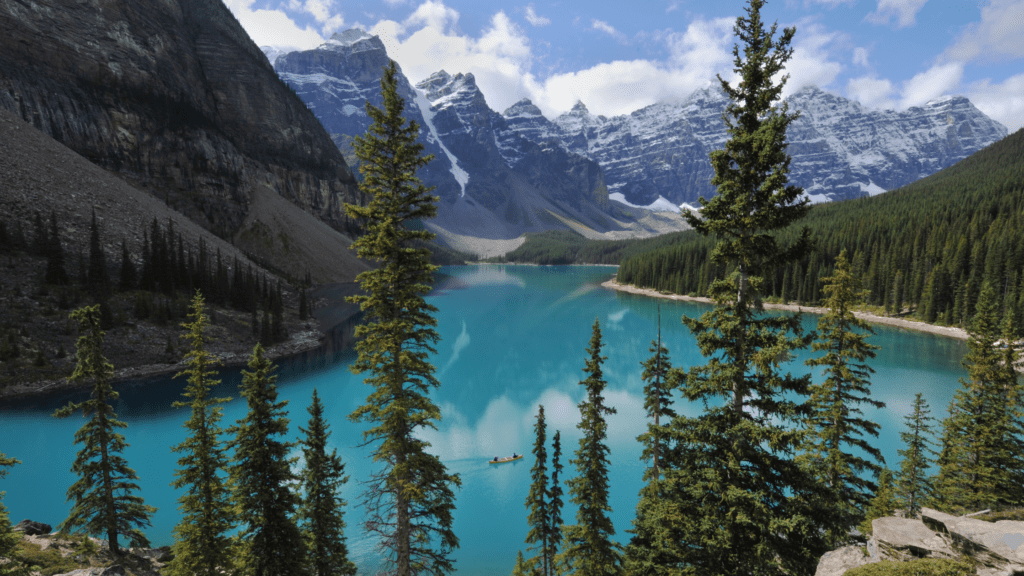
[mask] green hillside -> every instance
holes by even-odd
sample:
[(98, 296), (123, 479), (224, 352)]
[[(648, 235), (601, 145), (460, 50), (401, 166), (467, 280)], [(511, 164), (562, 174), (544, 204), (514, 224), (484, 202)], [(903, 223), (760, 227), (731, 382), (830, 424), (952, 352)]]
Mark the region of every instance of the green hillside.
[[(818, 248), (800, 263), (780, 269), (768, 279), (766, 291), (773, 299), (813, 304), (821, 300), (821, 278), (831, 274), (836, 255), (847, 248), (864, 279), (868, 304), (881, 306), (891, 314), (909, 314), (929, 322), (958, 325), (971, 317), (983, 281), (993, 282), (1003, 296), (1002, 313), (1012, 312), (1019, 328), (1024, 325), (1024, 130), (1019, 131), (953, 166), (903, 188), (874, 197), (815, 206), (799, 225), (810, 227)], [(690, 234), (688, 240), (622, 259), (619, 276), (621, 282), (684, 294), (705, 295), (710, 282), (728, 272), (709, 262), (709, 252), (717, 240)], [(781, 235), (782, 242), (796, 237), (795, 228)]]
[(544, 265), (593, 264), (618, 264), (625, 258), (690, 241), (694, 235), (693, 231), (671, 233), (645, 239), (609, 240), (591, 240), (567, 229), (527, 235), (527, 240), (518, 248), (498, 258), (488, 259), (492, 262), (529, 263)]

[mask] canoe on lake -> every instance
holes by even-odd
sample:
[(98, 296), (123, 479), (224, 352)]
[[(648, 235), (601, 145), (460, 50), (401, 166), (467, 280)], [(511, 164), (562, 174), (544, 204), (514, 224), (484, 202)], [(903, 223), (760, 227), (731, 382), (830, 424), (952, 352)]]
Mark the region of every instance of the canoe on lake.
[(510, 462), (522, 459), (523, 455), (519, 454), (521, 455), (503, 457), (501, 458), (489, 460), (489, 464), (497, 464)]

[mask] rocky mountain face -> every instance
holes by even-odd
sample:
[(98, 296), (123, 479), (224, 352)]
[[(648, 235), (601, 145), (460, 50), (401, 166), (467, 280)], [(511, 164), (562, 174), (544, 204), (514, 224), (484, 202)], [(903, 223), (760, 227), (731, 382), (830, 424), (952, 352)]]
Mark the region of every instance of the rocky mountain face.
[[(490, 108), (472, 76), (440, 71), (413, 87), (402, 74), (399, 78), (399, 91), (406, 104), (405, 117), (421, 125), (421, 142), (435, 160), (417, 174), (425, 184), (434, 186), (440, 199), (438, 217), (426, 224), (441, 235), (441, 240), (456, 248), (473, 250), (460, 243), (460, 238), (511, 239), (527, 232), (569, 227), (591, 237), (609, 233), (645, 235), (682, 227), (680, 220), (610, 203), (599, 163), (556, 145), (534, 142), (511, 129), (505, 117)], [(371, 123), (363, 108), (366, 101), (381, 108), (380, 76), (389, 59), (382, 41), (356, 29), (335, 35), (318, 49), (276, 55), (275, 49), (263, 48), (274, 60), (275, 70), (314, 111), (345, 155), (351, 158), (351, 138), (365, 133)]]
[(0, 105), (91, 161), (157, 197), (206, 228), (285, 270), (296, 263), (274, 222), (254, 216), (255, 207), (277, 205), (278, 200), (341, 231), (353, 232), (341, 204), (362, 201), (346, 162), (317, 119), (282, 81), (224, 4), (217, 0), (115, 0), (101, 3), (72, 0), (39, 0), (32, 2), (0, 2)]
[[(792, 158), (790, 181), (804, 188), (813, 201), (840, 200), (874, 194), (902, 186), (951, 165), (1007, 135), (1007, 129), (978, 110), (964, 97), (949, 97), (903, 111), (869, 110), (858, 103), (811, 87), (799, 91), (788, 98), (789, 110), (802, 113), (787, 133)], [(715, 190), (709, 183), (713, 173), (707, 154), (723, 147), (728, 136), (722, 115), (729, 100), (719, 88), (703, 89), (678, 102), (661, 102), (622, 116), (608, 118), (591, 114), (582, 102), (552, 121), (545, 118), (529, 100), (520, 101), (502, 113), (511, 129), (535, 142), (556, 141), (565, 149), (597, 161), (604, 170), (609, 191), (636, 205), (650, 205), (661, 197), (675, 204), (696, 204), (698, 196), (711, 197)]]

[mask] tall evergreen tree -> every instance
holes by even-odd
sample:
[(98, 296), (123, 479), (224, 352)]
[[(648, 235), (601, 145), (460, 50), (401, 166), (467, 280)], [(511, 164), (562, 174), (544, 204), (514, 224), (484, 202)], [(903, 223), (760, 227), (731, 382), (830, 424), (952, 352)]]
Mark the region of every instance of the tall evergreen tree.
[(351, 414), (351, 420), (372, 424), (363, 434), (367, 444), (374, 444), (373, 460), (385, 466), (369, 483), (363, 502), (369, 504), (366, 529), (381, 536), (386, 558), (399, 576), (422, 572), (440, 575), (452, 571), (451, 551), (459, 545), (451, 525), (455, 503), (452, 488), (462, 485), (458, 475), (450, 474), (439, 458), (425, 451), (429, 444), (418, 436), (422, 429), (435, 427), (442, 414), (427, 394), (439, 385), (429, 358), (439, 337), (436, 331), (435, 307), (424, 301), (437, 267), (430, 264), (430, 250), (419, 246), (435, 236), (424, 229), (411, 229), (410, 223), (435, 216), (437, 199), (415, 176), (416, 170), (426, 165), (433, 157), (421, 155), (423, 147), (417, 141), (420, 126), (403, 118), (404, 103), (397, 91), (397, 67), (393, 60), (380, 79), (384, 106), (381, 110), (367, 102), (366, 111), (373, 122), (366, 135), (353, 139), (362, 177), (359, 188), (370, 200), (368, 206), (345, 205), (348, 215), (360, 223), (364, 232), (353, 244), (359, 256), (378, 265), (357, 277), (366, 294), (349, 298), (365, 312), (365, 323), (356, 328), (358, 359), (350, 366), (355, 374), (372, 373), (364, 382), (374, 387), (366, 402)]
[(527, 544), (534, 544), (531, 549), (540, 552), (532, 561), (543, 576), (550, 576), (553, 566), (553, 557), (550, 553), (552, 547), (549, 538), (551, 534), (550, 526), (549, 493), (547, 469), (546, 426), (543, 405), (540, 405), (535, 426), (535, 440), (533, 450), (535, 461), (531, 471), (531, 484), (526, 500), (526, 506), (529, 512), (527, 519), (530, 529), (525, 540)]
[[(877, 408), (885, 408), (885, 403), (870, 399), (870, 374), (874, 372), (867, 363), (867, 359), (873, 358), (878, 347), (867, 343), (867, 336), (874, 333), (868, 323), (854, 316), (852, 308), (864, 298), (858, 275), (853, 272), (844, 251), (837, 257), (833, 276), (823, 278), (826, 313), (820, 317), (818, 324), (820, 339), (812, 344), (812, 349), (824, 355), (806, 361), (807, 365), (824, 367), (825, 382), (810, 386), (811, 397), (808, 402), (811, 411), (806, 426), (809, 436), (805, 453), (798, 458), (829, 489), (822, 503), (833, 525), (828, 532), (829, 546), (838, 547), (848, 538), (849, 530), (858, 524), (877, 486), (860, 476), (866, 470), (876, 476), (883, 467), (875, 462), (885, 463), (881, 453), (864, 438), (865, 434), (877, 437), (880, 426), (872, 420), (863, 418), (858, 404), (869, 404)], [(849, 448), (857, 448), (872, 458), (868, 459), (851, 452)]]
[(239, 547), (235, 562), (241, 574), (248, 576), (284, 576), (305, 574), (306, 568), (303, 541), (295, 520), (295, 514), (300, 501), (291, 484), (299, 479), (291, 471), (291, 465), (296, 459), (287, 457), (293, 445), (278, 438), (287, 434), (289, 421), (285, 409), (287, 401), (277, 402), (275, 366), (265, 357), (262, 345), (256, 344), (248, 364), (248, 371), (243, 370), (241, 394), (247, 400), (248, 414), (227, 431), (233, 435), (234, 460), (229, 469), (236, 515), (240, 528), (238, 535)]
[(723, 116), (730, 136), (723, 149), (710, 153), (717, 195), (710, 200), (701, 199), (700, 218), (688, 213), (687, 220), (699, 233), (719, 238), (711, 257), (715, 264), (736, 270), (727, 278), (714, 281), (708, 289), (716, 308), (698, 319), (684, 318), (709, 363), (689, 369), (682, 393), (687, 400), (705, 404), (704, 413), (696, 418), (677, 417), (672, 425), (680, 459), (670, 480), (684, 515), (677, 521), (684, 547), (673, 563), (678, 569), (709, 576), (755, 573), (765, 575), (811, 573), (828, 547), (811, 504), (823, 490), (791, 457), (802, 436), (797, 425), (806, 412), (793, 396), (806, 395), (810, 377), (782, 373), (782, 364), (790, 359), (793, 352), (809, 344), (812, 337), (802, 335), (799, 316), (764, 315), (762, 298), (766, 275), (808, 253), (811, 242), (806, 228), (786, 247), (775, 236), (806, 214), (808, 207), (800, 188), (787, 183), (790, 159), (786, 151), (786, 130), (798, 115), (789, 113), (785, 101), (778, 105), (785, 82), (784, 67), (792, 55), (793, 27), (776, 37), (777, 24), (766, 31), (760, 15), (764, 0), (751, 0), (733, 29), (742, 44), (734, 45), (734, 69), (741, 78), (737, 88), (718, 78), (730, 101)]
[[(0, 558), (10, 559), (6, 564), (0, 564), (0, 576), (12, 576), (23, 573), (23, 567), (13, 559), (15, 549), (21, 540), (21, 536), (13, 531), (8, 512), (1, 500), (6, 493), (0, 490)], [(21, 462), (17, 459), (11, 458), (0, 452), (0, 479), (6, 477), (9, 468)]]
[(548, 515), (549, 519), (548, 526), (549, 531), (548, 542), (550, 549), (548, 554), (550, 575), (554, 576), (562, 573), (558, 560), (558, 551), (562, 538), (562, 527), (563, 523), (561, 512), (563, 505), (562, 497), (563, 493), (560, 483), (560, 477), (564, 467), (561, 461), (561, 446), (560, 431), (556, 431), (553, 437), (552, 446), (552, 462), (549, 495)]
[(650, 461), (651, 465), (644, 473), (645, 483), (641, 489), (636, 516), (629, 532), (633, 534), (625, 553), (625, 566), (627, 574), (673, 574), (672, 562), (665, 560), (677, 557), (678, 538), (673, 536), (672, 518), (677, 517), (678, 513), (661, 476), (665, 469), (672, 465), (671, 448), (667, 441), (671, 436), (668, 424), (676, 415), (672, 407), (671, 389), (678, 384), (678, 371), (672, 371), (667, 349), (661, 343), (660, 308), (658, 339), (650, 344), (652, 356), (641, 364), (644, 369), (641, 377), (645, 382), (645, 407), (652, 422), (648, 422), (648, 430), (637, 438), (644, 446), (641, 456), (642, 461)]
[(100, 301), (104, 300), (110, 295), (110, 282), (105, 255), (102, 249), (99, 228), (96, 219), (95, 209), (93, 209), (90, 230), (90, 247), (87, 280), (87, 288), (94, 297)]
[(138, 478), (121, 454), (128, 445), (118, 429), (128, 427), (123, 421), (118, 420), (111, 404), (120, 395), (110, 387), (114, 369), (102, 354), (103, 331), (100, 326), (99, 305), (74, 310), (69, 317), (78, 322), (80, 335), (77, 342), (77, 364), (69, 380), (76, 382), (93, 382), (92, 398), (78, 403), (72, 402), (54, 412), (53, 417), (66, 418), (79, 409), (89, 420), (75, 433), (74, 441), (84, 447), (78, 452), (71, 469), (80, 478), (67, 490), (67, 498), (73, 505), (69, 515), (60, 526), (60, 532), (83, 532), (89, 535), (106, 537), (111, 551), (119, 554), (118, 534), (126, 536), (133, 547), (148, 547), (148, 541), (141, 528), (151, 526), (149, 517), (157, 510), (134, 493), (139, 492)]
[(893, 473), (887, 468), (883, 468), (879, 475), (879, 479), (875, 495), (871, 501), (864, 518), (859, 527), (859, 531), (866, 536), (872, 534), (872, 523), (874, 519), (891, 516), (900, 505), (893, 483)]
[(301, 441), (305, 463), (301, 476), (303, 499), (300, 508), (301, 529), (305, 539), (310, 576), (329, 576), (335, 574), (350, 576), (356, 575), (356, 567), (348, 558), (348, 551), (344, 534), (344, 509), (347, 503), (340, 495), (341, 488), (349, 479), (344, 474), (344, 465), (335, 448), (327, 453), (327, 444), (331, 433), (324, 417), (324, 408), (314, 387), (309, 408), (310, 418), (307, 429), (299, 429), (306, 435)]
[(943, 434), (938, 462), (939, 472), (935, 485), (938, 500), (946, 510), (956, 513), (972, 512), (986, 508), (1003, 508), (1024, 503), (1024, 488), (1020, 487), (1021, 451), (1024, 447), (1019, 421), (1021, 401), (1021, 385), (1012, 366), (1016, 356), (1011, 335), (1006, 352), (999, 350), (1000, 329), (998, 322), (999, 301), (992, 284), (985, 281), (980, 291), (974, 317), (969, 328), (968, 351), (963, 363), (968, 372), (968, 380), (961, 379), (961, 388), (957, 391), (951, 404), (949, 417), (943, 422)]
[(915, 518), (919, 513), (923, 502), (930, 502), (934, 497), (934, 489), (927, 473), (932, 461), (932, 457), (938, 454), (929, 447), (935, 443), (931, 440), (933, 429), (929, 422), (936, 420), (930, 416), (930, 408), (919, 391), (915, 396), (913, 412), (905, 417), (907, 431), (899, 433), (906, 448), (897, 452), (902, 458), (899, 472), (895, 476), (896, 493), (899, 499), (905, 503), (908, 517)]
[(216, 360), (207, 349), (209, 338), (206, 333), (209, 320), (205, 310), (205, 300), (198, 291), (193, 298), (188, 322), (183, 324), (191, 348), (185, 355), (189, 367), (175, 376), (187, 376), (188, 384), (183, 394), (186, 400), (174, 402), (174, 408), (190, 408), (190, 417), (182, 426), (189, 432), (185, 441), (173, 447), (171, 451), (180, 454), (172, 487), (187, 490), (178, 500), (182, 518), (175, 528), (174, 557), (167, 568), (172, 576), (217, 576), (223, 571), (230, 571), (233, 561), (229, 532), (234, 526), (230, 491), (226, 483), (228, 459), (220, 437), (223, 432), (219, 425), (223, 414), (219, 404), (226, 402), (231, 398), (210, 397), (210, 391), (221, 381), (215, 378)]
[(577, 426), (583, 433), (575, 458), (570, 461), (576, 468), (578, 475), (567, 482), (573, 503), (577, 505), (576, 524), (563, 527), (564, 542), (560, 560), (569, 574), (592, 575), (611, 575), (621, 573), (621, 555), (618, 544), (612, 540), (615, 530), (609, 514), (612, 510), (608, 502), (609, 494), (607, 430), (605, 414), (616, 414), (616, 409), (605, 405), (603, 394), (606, 384), (601, 366), (606, 357), (601, 355), (602, 337), (598, 320), (595, 320), (590, 344), (586, 351), (589, 356), (583, 370), (587, 377), (579, 383), (586, 388), (586, 397), (578, 406), (581, 413), (581, 421)]

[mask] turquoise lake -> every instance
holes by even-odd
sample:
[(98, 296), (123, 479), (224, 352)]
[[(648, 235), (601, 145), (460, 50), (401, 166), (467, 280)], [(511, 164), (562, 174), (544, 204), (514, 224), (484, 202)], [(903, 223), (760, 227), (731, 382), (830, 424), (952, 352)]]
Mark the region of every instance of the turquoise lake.
[[(454, 527), (462, 546), (454, 555), (458, 574), (509, 574), (527, 531), (525, 503), (532, 457), (501, 466), (486, 463), (492, 456), (530, 452), (537, 405), (545, 405), (549, 441), (555, 430), (562, 430), (565, 477), (576, 475), (568, 461), (577, 447), (581, 372), (594, 318), (600, 319), (604, 338), (606, 400), (619, 412), (609, 418), (613, 520), (619, 541), (626, 543), (643, 471), (637, 437), (645, 428), (640, 364), (655, 336), (660, 301), (663, 338), (675, 367), (705, 363), (680, 317), (700, 315), (709, 305), (661, 300), (611, 291), (599, 285), (615, 273), (612, 267), (473, 266), (448, 268), (429, 301), (439, 308), (437, 329), (441, 337), (434, 360), (441, 386), (433, 395), (444, 416), (437, 429), (424, 435), (451, 471), (462, 475)], [(73, 434), (82, 424), (81, 416), (56, 421), (49, 415), (75, 395), (9, 401), (0, 407), (0, 451), (22, 460), (0, 484), (13, 522), (28, 518), (57, 526), (66, 515), (65, 491), (74, 480), (69, 468), (79, 447), (72, 445)], [(871, 342), (882, 347), (873, 363), (872, 398), (886, 402), (886, 409), (863, 406), (864, 415), (881, 424), (881, 436), (873, 441), (891, 468), (898, 465), (899, 436), (916, 392), (922, 391), (935, 417), (942, 417), (965, 371), (960, 364), (967, 347), (962, 341), (878, 325)], [(172, 543), (171, 531), (178, 519), (176, 491), (169, 487), (177, 461), (168, 449), (183, 440), (186, 410), (171, 408), (186, 383), (169, 379), (119, 385), (118, 416), (128, 423), (126, 459), (140, 476), (141, 497), (159, 508), (147, 533), (154, 547)], [(311, 392), (315, 386), (323, 399), (333, 433), (331, 438), (352, 480), (345, 486), (347, 533), (351, 556), (364, 573), (373, 573), (381, 557), (360, 529), (359, 484), (372, 470), (368, 449), (358, 447), (364, 425), (349, 422), (347, 417), (366, 397), (370, 389), (347, 369), (353, 353), (326, 367), (312, 370), (286, 366), (279, 384), (280, 398), (289, 401), (291, 437), (298, 437), (298, 426), (306, 426)], [(243, 416), (245, 405), (237, 393), (238, 371), (225, 371), (218, 394), (234, 397), (225, 407), (225, 426)], [(811, 353), (805, 350), (789, 367), (796, 374), (811, 370), (802, 363)], [(699, 405), (677, 405), (677, 411), (694, 416), (700, 413)], [(568, 502), (562, 516), (573, 524), (575, 508)], [(818, 317), (804, 315), (805, 329), (813, 329)]]

